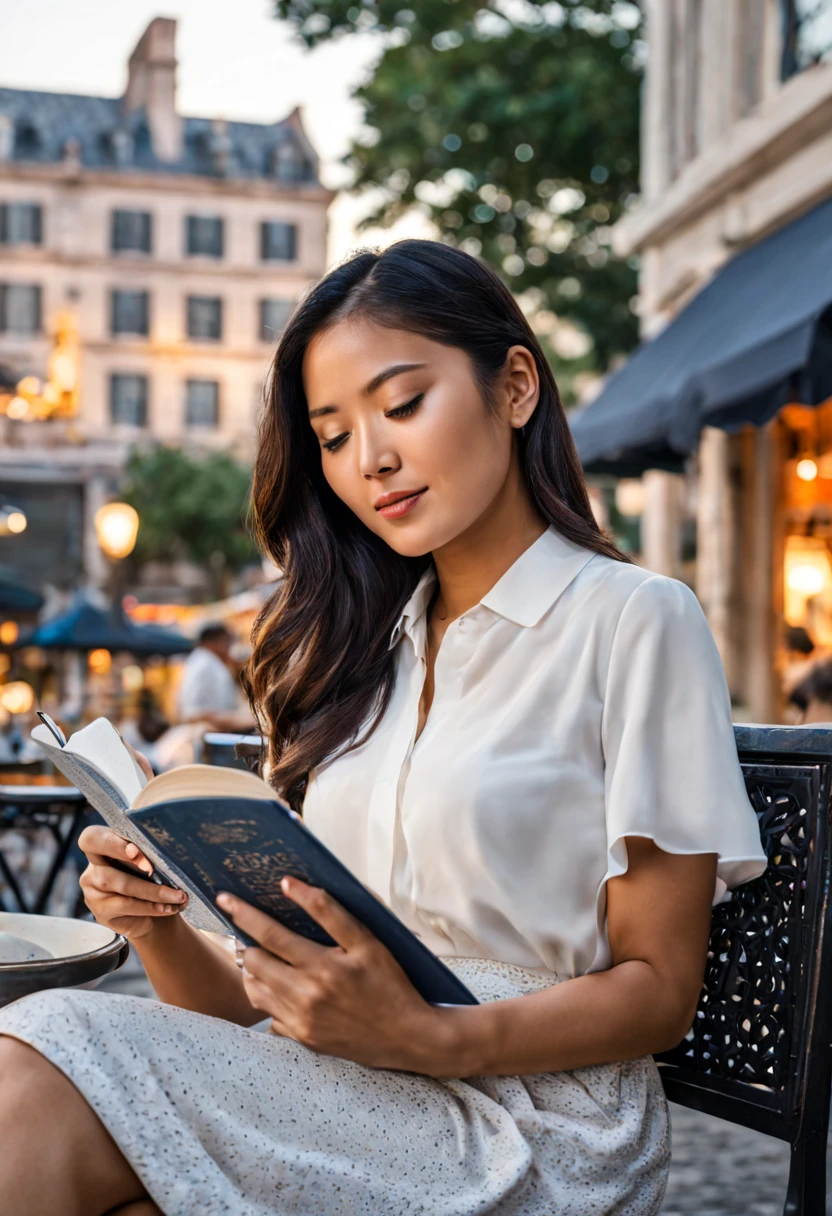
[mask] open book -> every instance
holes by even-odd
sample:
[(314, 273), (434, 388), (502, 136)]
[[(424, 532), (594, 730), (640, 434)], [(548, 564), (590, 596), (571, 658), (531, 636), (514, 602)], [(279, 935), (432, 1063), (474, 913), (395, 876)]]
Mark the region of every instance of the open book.
[(115, 832), (134, 842), (154, 867), (154, 879), (186, 891), (190, 899), (182, 915), (194, 928), (236, 936), (253, 944), (215, 905), (216, 894), (225, 889), (302, 935), (323, 944), (333, 944), (326, 932), (281, 891), (280, 880), (288, 874), (325, 889), (387, 947), (425, 999), (434, 1004), (477, 1004), (476, 998), (454, 974), (307, 829), (301, 820), (262, 779), (244, 770), (189, 764), (147, 780), (113, 725), (99, 717), (67, 740), (45, 714), (31, 735), (55, 766), (79, 789)]

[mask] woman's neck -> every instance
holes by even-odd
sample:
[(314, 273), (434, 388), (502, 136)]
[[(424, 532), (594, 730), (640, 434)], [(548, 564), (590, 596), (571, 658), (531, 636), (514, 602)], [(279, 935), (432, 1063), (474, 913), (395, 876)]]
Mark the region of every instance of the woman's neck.
[(508, 485), (492, 506), (471, 528), (432, 554), (438, 577), (438, 589), (434, 602), (434, 613), (442, 620), (452, 621), (478, 603), (514, 563), (546, 530), (547, 524), (534, 507), (518, 477), (515, 485)]

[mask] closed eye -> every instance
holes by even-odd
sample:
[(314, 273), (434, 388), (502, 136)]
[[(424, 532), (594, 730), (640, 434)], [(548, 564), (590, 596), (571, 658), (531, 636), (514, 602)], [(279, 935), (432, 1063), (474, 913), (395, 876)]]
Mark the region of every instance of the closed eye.
[(412, 415), (423, 401), (424, 393), (420, 393), (408, 402), (385, 413), (385, 416), (391, 418), (403, 418)]
[[(399, 419), (408, 417), (415, 413), (423, 401), (424, 393), (420, 393), (409, 401), (386, 412), (384, 417)], [(334, 452), (340, 448), (349, 436), (349, 432), (345, 432), (330, 440), (322, 443), (322, 447), (329, 452)]]
[(334, 452), (341, 446), (348, 436), (348, 433), (342, 433), (342, 434), (329, 441), (322, 443), (324, 449), (330, 452)]

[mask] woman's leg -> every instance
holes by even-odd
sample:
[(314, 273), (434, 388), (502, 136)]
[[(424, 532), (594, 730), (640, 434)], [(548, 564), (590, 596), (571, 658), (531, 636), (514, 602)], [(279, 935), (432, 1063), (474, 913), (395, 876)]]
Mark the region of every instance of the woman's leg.
[[(75, 1086), (52, 1064), (32, 1048), (11, 1037), (0, 1035), (0, 1172), (0, 1190), (6, 1210), (20, 1216), (101, 1216), (115, 1208), (146, 1198), (146, 1191), (109, 1134)], [(148, 1213), (158, 1210), (151, 1206)]]

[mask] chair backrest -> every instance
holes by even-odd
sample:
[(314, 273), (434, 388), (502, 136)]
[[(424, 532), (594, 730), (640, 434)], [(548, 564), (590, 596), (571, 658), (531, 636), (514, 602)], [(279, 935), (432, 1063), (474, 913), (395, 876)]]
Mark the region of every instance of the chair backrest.
[(656, 1057), (669, 1099), (793, 1142), (802, 1122), (829, 1104), (830, 1042), (829, 984), (832, 977), (832, 923), (830, 919), (830, 791), (832, 780), (832, 729), (736, 725), (735, 736), (749, 796), (758, 817), (761, 837), (770, 865), (763, 876), (734, 890), (732, 900), (714, 907), (705, 981), (693, 1027), (681, 1045)]
[(261, 752), (261, 741), (259, 736), (217, 732), (207, 732), (202, 738), (201, 759), (203, 763), (216, 766), (250, 769), (255, 768)]

